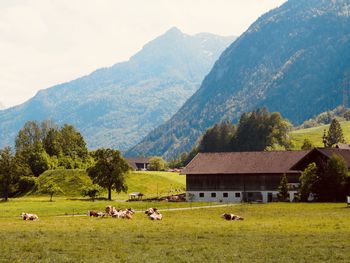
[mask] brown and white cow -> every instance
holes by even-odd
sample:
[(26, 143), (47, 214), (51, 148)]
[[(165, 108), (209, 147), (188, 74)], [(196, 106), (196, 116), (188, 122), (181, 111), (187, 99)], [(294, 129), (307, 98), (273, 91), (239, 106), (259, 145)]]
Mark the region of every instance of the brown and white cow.
[(29, 220), (34, 221), (39, 219), (39, 218), (36, 214), (26, 213), (22, 213), (21, 216), (23, 219), (24, 220)]
[(157, 208), (148, 208), (145, 212), (146, 215), (150, 215), (158, 211)]
[(117, 209), (115, 207), (111, 206), (106, 206), (105, 210), (107, 215), (111, 216), (117, 212)]
[(229, 213), (225, 213), (221, 215), (221, 218), (223, 218), (227, 220), (236, 220), (234, 221), (240, 220), (244, 220), (244, 218), (237, 215), (236, 215)]
[(89, 211), (88, 211), (87, 215), (91, 217), (103, 217), (105, 214), (103, 212), (93, 211), (95, 210), (91, 210)]

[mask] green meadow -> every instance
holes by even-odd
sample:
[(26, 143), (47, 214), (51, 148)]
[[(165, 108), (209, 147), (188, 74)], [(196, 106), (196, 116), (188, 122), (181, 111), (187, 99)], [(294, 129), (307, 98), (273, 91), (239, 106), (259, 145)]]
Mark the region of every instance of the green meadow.
[[(6, 203), (0, 203), (0, 243), (1, 253), (0, 262), (160, 262), (330, 262), (349, 262), (350, 254), (350, 209), (344, 204), (325, 203), (321, 204), (283, 203), (259, 204), (243, 204), (179, 211), (172, 211), (167, 209), (183, 206), (189, 207), (189, 203), (133, 203), (133, 207), (140, 211), (147, 206), (156, 206), (161, 208), (164, 217), (162, 221), (151, 221), (141, 212), (136, 213), (131, 221), (111, 218), (90, 218), (86, 216), (57, 216), (67, 211), (91, 208), (103, 209), (107, 203), (123, 207), (126, 203), (109, 202), (105, 201), (88, 202), (59, 199), (54, 202), (48, 202), (40, 198), (26, 199), (19, 198)], [(21, 209), (38, 213), (40, 221), (23, 221), (17, 216)], [(225, 221), (219, 217), (223, 212), (230, 212), (243, 216), (245, 221)]]
[[(304, 139), (308, 139), (317, 147), (323, 147), (322, 139), (324, 132), (324, 130), (328, 131), (329, 127), (329, 125), (324, 125), (322, 126), (321, 126), (305, 129), (296, 130), (291, 132), (290, 135), (294, 145), (294, 149), (301, 149), (302, 144), (303, 146)], [(346, 142), (350, 143), (350, 121), (341, 122), (341, 125)]]
[[(165, 196), (173, 194), (183, 193), (185, 191), (186, 179), (185, 175), (180, 175), (179, 173), (150, 171), (132, 171), (126, 175), (126, 183), (128, 186), (128, 193), (120, 193), (113, 193), (112, 198), (122, 201), (129, 199), (127, 194), (133, 192), (143, 192), (145, 198), (153, 198), (159, 196)], [(63, 191), (63, 193), (57, 196), (67, 197), (81, 198), (81, 191), (82, 187), (93, 184), (85, 170), (74, 169), (76, 170), (48, 170), (38, 177), (38, 184), (46, 184), (51, 178)], [(36, 191), (32, 191), (28, 196), (37, 196), (41, 194)], [(101, 197), (107, 197), (107, 192), (102, 193)]]

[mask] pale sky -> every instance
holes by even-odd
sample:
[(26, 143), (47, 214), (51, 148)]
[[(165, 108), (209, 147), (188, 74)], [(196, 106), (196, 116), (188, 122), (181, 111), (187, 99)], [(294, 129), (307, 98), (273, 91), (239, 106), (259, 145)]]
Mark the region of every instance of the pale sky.
[(287, 0), (0, 0), (0, 105), (11, 106), (19, 104), (29, 99), (39, 90), (86, 75), (98, 68), (110, 66), (118, 62), (124, 61), (141, 49), (144, 44), (162, 34), (171, 27), (175, 26), (185, 33), (192, 34), (203, 32), (208, 32), (221, 35), (231, 35), (238, 36), (242, 33), (261, 15), (285, 2)]

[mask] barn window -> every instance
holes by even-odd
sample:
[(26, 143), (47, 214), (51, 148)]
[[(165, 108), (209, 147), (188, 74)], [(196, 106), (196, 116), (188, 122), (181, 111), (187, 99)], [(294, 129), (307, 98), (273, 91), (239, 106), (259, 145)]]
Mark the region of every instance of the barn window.
[(223, 193), (223, 197), (226, 198), (228, 198), (228, 193)]
[(214, 198), (216, 197), (216, 193), (211, 193), (211, 197)]
[(242, 193), (235, 193), (235, 197), (238, 198), (240, 198), (241, 194)]
[(202, 198), (204, 198), (204, 193), (199, 193), (199, 197)]

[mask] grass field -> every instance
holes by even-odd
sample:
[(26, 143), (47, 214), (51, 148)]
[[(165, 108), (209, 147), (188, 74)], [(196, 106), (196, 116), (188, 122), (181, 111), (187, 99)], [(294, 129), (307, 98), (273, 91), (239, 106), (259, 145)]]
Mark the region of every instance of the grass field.
[[(315, 146), (319, 147), (323, 147), (322, 139), (324, 132), (324, 130), (328, 131), (329, 127), (329, 125), (323, 125), (325, 126), (321, 126), (312, 128), (304, 129), (293, 131), (290, 133), (292, 140), (294, 144), (294, 149), (301, 149), (304, 139), (309, 139)], [(345, 139), (349, 144), (350, 142), (350, 122), (348, 121), (343, 121), (345, 122), (341, 122), (341, 125)]]
[[(113, 198), (119, 200), (127, 200), (129, 192), (141, 192), (145, 194), (145, 198), (150, 198), (158, 196), (162, 196), (185, 191), (185, 183), (186, 179), (184, 175), (180, 175), (177, 173), (165, 172), (139, 171), (129, 172), (126, 178), (126, 182), (128, 186), (128, 193), (120, 193), (121, 194), (113, 193)], [(38, 179), (39, 184), (45, 184), (49, 179), (53, 179), (55, 183), (57, 183), (63, 191), (62, 196), (77, 197), (81, 197), (81, 187), (92, 184), (91, 180), (88, 176), (85, 170), (49, 170), (40, 175)], [(30, 195), (38, 196), (38, 192), (35, 192)], [(102, 196), (108, 196), (105, 192)]]
[[(148, 262), (341, 262), (349, 262), (350, 254), (350, 209), (343, 204), (311, 204), (277, 203), (262, 205), (251, 205), (247, 204), (215, 208), (181, 211), (163, 211), (164, 220), (156, 222), (148, 220), (143, 213), (137, 213), (132, 221), (109, 218), (104, 219), (83, 217), (52, 217), (52, 203), (35, 200), (27, 200), (27, 209), (31, 211), (39, 208), (33, 202), (40, 203), (41, 219), (35, 222), (21, 220), (17, 217), (0, 218), (0, 247), (1, 253), (0, 262)], [(7, 203), (0, 203), (0, 212), (9, 216), (18, 215), (16, 206), (20, 206), (20, 199)], [(245, 217), (245, 221), (226, 221), (220, 218), (222, 212), (232, 212)], [(75, 201), (57, 201), (55, 205), (64, 206), (69, 210), (78, 205)], [(93, 204), (102, 209), (105, 203), (100, 201)], [(140, 202), (134, 205), (143, 206)], [(157, 207), (165, 203), (157, 203)], [(176, 206), (180, 204), (169, 204)]]

